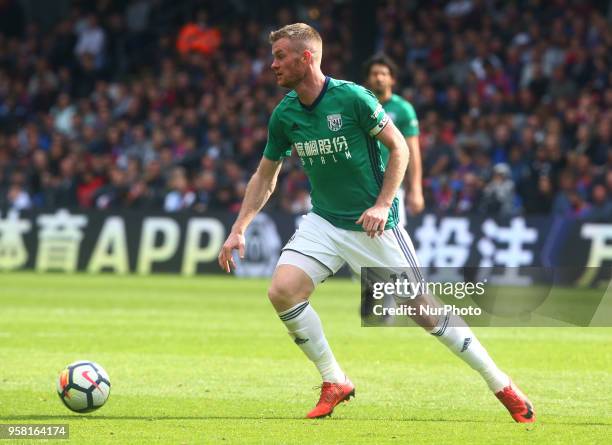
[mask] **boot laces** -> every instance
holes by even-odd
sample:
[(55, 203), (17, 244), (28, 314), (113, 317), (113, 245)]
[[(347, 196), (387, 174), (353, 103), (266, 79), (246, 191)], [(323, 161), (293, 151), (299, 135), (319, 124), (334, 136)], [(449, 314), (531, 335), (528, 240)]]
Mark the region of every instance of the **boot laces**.
[(337, 396), (338, 390), (337, 385), (329, 382), (323, 382), (323, 384), (319, 386), (314, 387), (313, 389), (320, 389), (321, 391), (319, 400), (317, 404), (324, 403), (328, 403), (330, 404), (334, 402)]
[(511, 387), (509, 391), (503, 391), (504, 397), (513, 411), (519, 411), (525, 408), (525, 403)]

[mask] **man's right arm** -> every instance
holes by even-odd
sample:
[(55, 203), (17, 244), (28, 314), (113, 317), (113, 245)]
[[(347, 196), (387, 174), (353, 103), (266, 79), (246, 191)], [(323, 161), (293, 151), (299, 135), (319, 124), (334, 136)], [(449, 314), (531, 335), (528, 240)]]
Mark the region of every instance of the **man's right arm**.
[(237, 268), (232, 257), (232, 251), (238, 249), (240, 258), (244, 258), (245, 242), (244, 234), (249, 224), (266, 203), (273, 192), (275, 188), (277, 179), (282, 163), (282, 159), (275, 161), (262, 157), (257, 170), (248, 183), (242, 205), (238, 216), (227, 239), (224, 244), (219, 254), (218, 259), (220, 267), (229, 273), (232, 268)]
[(263, 156), (257, 170), (248, 183), (242, 205), (237, 219), (232, 228), (232, 232), (243, 234), (250, 223), (256, 215), (266, 203), (276, 187), (277, 178), (282, 164), (282, 159), (277, 161), (270, 160)]

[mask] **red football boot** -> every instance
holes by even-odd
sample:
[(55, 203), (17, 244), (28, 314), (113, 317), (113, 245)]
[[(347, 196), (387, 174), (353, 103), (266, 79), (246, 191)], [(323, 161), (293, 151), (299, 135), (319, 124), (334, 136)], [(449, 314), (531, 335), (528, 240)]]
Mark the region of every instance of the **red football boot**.
[(340, 383), (322, 382), (320, 399), (314, 409), (307, 414), (307, 418), (319, 418), (329, 416), (331, 415), (334, 409), (340, 402), (348, 400), (355, 395), (355, 387), (350, 380), (347, 379), (345, 383)]
[(508, 410), (515, 421), (521, 423), (533, 423), (536, 419), (535, 411), (532, 404), (529, 400), (511, 380), (510, 384), (495, 394), (496, 396)]

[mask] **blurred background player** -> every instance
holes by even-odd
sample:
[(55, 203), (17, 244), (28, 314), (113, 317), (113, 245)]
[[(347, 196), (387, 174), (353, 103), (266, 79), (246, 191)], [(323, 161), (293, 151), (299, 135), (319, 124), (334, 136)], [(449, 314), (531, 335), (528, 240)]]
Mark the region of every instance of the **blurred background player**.
[[(422, 187), (422, 173), (421, 156), (419, 142), (419, 128), (418, 119), (414, 107), (409, 102), (393, 92), (398, 74), (398, 68), (391, 58), (384, 54), (379, 53), (367, 60), (364, 66), (367, 87), (375, 94), (387, 114), (406, 139), (410, 155), (410, 160), (403, 184), (398, 191), (398, 210), (400, 217), (400, 224), (404, 227), (406, 226), (407, 208), (412, 216), (423, 211), (425, 205)], [(383, 303), (385, 307), (395, 307), (395, 301), (392, 296), (386, 295)], [(381, 150), (384, 166), (388, 161), (388, 150)], [(372, 313), (370, 306), (365, 304), (362, 308), (362, 315)], [(386, 313), (383, 317), (386, 324), (393, 324), (393, 318)], [(374, 302), (371, 298), (366, 302)]]
[[(410, 160), (407, 174), (404, 180), (404, 184), (398, 191), (400, 222), (402, 226), (406, 226), (406, 207), (412, 216), (421, 213), (425, 207), (422, 185), (422, 168), (419, 141), (419, 122), (414, 108), (411, 103), (393, 92), (398, 74), (397, 67), (390, 57), (384, 54), (376, 54), (365, 63), (365, 71), (367, 87), (375, 94), (387, 114), (406, 139), (410, 154)], [(382, 150), (383, 162), (386, 166), (388, 159), (387, 150)]]

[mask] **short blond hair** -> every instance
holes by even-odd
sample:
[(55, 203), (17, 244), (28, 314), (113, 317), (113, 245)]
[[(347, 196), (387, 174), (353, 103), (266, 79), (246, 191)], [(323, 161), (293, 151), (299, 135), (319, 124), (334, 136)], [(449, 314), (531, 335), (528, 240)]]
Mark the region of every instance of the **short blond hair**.
[(304, 23), (293, 23), (285, 26), (275, 31), (270, 32), (269, 41), (272, 44), (285, 37), (293, 43), (297, 43), (300, 51), (306, 49), (313, 53), (314, 56), (320, 63), (322, 55), (322, 39), (318, 31), (309, 25)]

